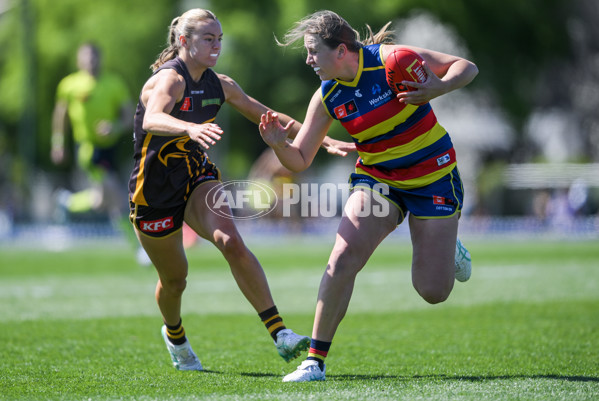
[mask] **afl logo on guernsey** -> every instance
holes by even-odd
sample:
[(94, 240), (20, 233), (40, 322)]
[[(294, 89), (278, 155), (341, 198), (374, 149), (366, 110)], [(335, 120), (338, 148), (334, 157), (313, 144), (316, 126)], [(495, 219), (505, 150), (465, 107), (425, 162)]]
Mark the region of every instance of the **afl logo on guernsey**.
[(180, 108), (181, 111), (193, 111), (193, 104), (192, 97), (185, 97), (183, 103)]
[(344, 118), (358, 112), (357, 106), (356, 105), (355, 100), (352, 99), (344, 104), (336, 107), (334, 109), (335, 116), (339, 119)]

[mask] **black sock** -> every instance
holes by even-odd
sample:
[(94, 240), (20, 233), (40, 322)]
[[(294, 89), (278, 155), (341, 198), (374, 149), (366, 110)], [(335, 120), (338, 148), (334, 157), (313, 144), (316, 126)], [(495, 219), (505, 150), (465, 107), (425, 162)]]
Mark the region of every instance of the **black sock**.
[(277, 310), (276, 306), (275, 306), (262, 312), (258, 314), (260, 318), (269, 332), (275, 343), (277, 339), (277, 333), (282, 330), (286, 328)]
[(174, 326), (170, 326), (165, 323), (166, 328), (167, 336), (170, 342), (175, 345), (181, 345), (187, 341), (184, 329), (182, 325), (181, 319), (178, 324)]
[(324, 361), (327, 355), (331, 345), (331, 342), (318, 341), (312, 338), (309, 350), (307, 360), (317, 360), (320, 369), (324, 371)]

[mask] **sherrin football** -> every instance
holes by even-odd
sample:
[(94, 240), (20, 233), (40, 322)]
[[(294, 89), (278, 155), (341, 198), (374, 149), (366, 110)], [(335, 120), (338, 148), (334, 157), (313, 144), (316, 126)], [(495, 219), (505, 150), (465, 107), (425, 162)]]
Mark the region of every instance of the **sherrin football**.
[(388, 55), (385, 64), (386, 76), (388, 84), (395, 94), (403, 92), (418, 90), (402, 84), (402, 81), (409, 81), (422, 83), (426, 81), (428, 77), (426, 72), (422, 64), (424, 60), (417, 52), (406, 48), (398, 48)]

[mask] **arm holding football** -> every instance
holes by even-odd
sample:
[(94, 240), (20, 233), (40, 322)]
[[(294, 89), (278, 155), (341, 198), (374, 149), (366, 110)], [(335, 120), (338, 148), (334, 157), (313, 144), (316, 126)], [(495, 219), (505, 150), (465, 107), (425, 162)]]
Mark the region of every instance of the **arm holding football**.
[(382, 55), (385, 59), (388, 83), (397, 95), (398, 99), (403, 103), (416, 104), (423, 104), (437, 97), (463, 87), (470, 83), (478, 73), (478, 69), (475, 64), (463, 58), (426, 49), (407, 46), (384, 46)]
[(450, 92), (461, 88), (469, 84), (475, 77), (478, 73), (478, 69), (476, 65), (467, 60), (461, 59), (451, 64), (444, 75), (440, 77), (431, 70), (425, 59), (423, 66), (428, 75), (428, 79), (423, 83), (414, 82), (409, 85), (417, 89), (421, 96), (430, 100)]

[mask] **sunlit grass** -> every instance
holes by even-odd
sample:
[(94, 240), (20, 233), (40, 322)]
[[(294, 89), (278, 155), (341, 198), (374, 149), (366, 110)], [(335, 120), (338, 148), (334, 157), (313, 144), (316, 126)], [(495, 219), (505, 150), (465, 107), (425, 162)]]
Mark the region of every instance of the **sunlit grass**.
[[(410, 247), (401, 239), (386, 240), (358, 278), (349, 312), (341, 325), (327, 359), (327, 381), (323, 383), (281, 383), (282, 376), (296, 368), (297, 363), (286, 364), (278, 355), (257, 315), (237, 289), (230, 272), (218, 252), (204, 243), (190, 251), (190, 277), (184, 300), (184, 322), (191, 342), (207, 372), (179, 372), (173, 369), (159, 333), (160, 317), (153, 297), (156, 275), (152, 269), (136, 266), (133, 252), (125, 246), (107, 249), (103, 246), (60, 252), (29, 251), (0, 248), (0, 339), (3, 344), (0, 361), (0, 399), (187, 400), (305, 400), (593, 400), (599, 398), (599, 268), (599, 246), (593, 242), (522, 242), (468, 241), (476, 267), (470, 282), (457, 284), (448, 302), (433, 307), (420, 299), (412, 288), (409, 275)], [(255, 245), (251, 247), (264, 265), (277, 305), (288, 326), (301, 333), (310, 334), (318, 284), (330, 249), (330, 243)]]

